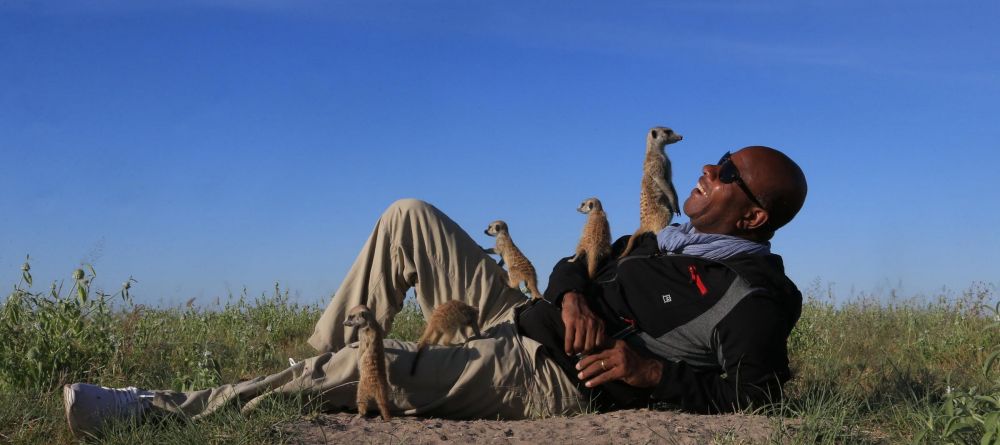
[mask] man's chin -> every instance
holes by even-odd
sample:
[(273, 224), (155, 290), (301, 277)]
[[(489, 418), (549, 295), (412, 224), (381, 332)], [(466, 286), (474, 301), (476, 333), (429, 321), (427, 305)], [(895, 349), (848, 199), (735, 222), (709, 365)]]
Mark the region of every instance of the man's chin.
[(681, 208), (684, 214), (690, 217), (692, 214), (697, 212), (697, 197), (693, 194), (687, 198), (683, 203)]

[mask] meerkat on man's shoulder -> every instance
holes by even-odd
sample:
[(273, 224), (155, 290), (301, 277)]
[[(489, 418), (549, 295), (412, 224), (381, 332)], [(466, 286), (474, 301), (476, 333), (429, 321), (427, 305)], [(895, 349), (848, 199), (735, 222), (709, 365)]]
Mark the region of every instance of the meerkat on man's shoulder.
[(671, 163), (665, 151), (665, 146), (682, 140), (683, 136), (666, 127), (654, 127), (647, 134), (646, 148), (641, 185), (640, 200), (640, 226), (630, 238), (625, 248), (619, 257), (624, 257), (631, 251), (638, 236), (647, 232), (656, 233), (668, 225), (675, 214), (680, 215), (680, 210), (676, 191), (672, 183)]
[(582, 256), (586, 256), (588, 277), (594, 278), (599, 262), (611, 253), (611, 236), (609, 223), (601, 202), (597, 197), (585, 199), (577, 209), (581, 213), (588, 215), (574, 256), (567, 262), (574, 262)]

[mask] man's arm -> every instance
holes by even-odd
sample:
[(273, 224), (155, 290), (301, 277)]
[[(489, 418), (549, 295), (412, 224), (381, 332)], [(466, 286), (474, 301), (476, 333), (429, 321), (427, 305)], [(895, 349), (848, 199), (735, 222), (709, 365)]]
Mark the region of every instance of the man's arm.
[[(568, 256), (557, 263), (550, 276), (548, 286), (544, 293), (544, 298), (551, 303), (561, 307), (562, 320), (566, 329), (564, 337), (566, 354), (589, 353), (606, 342), (605, 322), (592, 310), (589, 301), (595, 295), (586, 295), (586, 289), (593, 289), (592, 281), (589, 277), (585, 261), (568, 262)], [(636, 244), (633, 254), (657, 252), (659, 248), (654, 234), (643, 234)], [(612, 245), (612, 254), (604, 261), (614, 261), (626, 246), (629, 236), (622, 236)]]
[(547, 301), (561, 307), (561, 317), (565, 326), (564, 339), (564, 352), (568, 355), (579, 353), (588, 352), (605, 342), (604, 323), (591, 309), (583, 290), (591, 286), (584, 261), (568, 262), (565, 257), (554, 267), (544, 296)]
[(622, 341), (618, 341), (610, 348), (585, 358), (578, 364), (579, 376), (589, 388), (613, 380), (621, 380), (635, 387), (653, 388), (652, 400), (678, 405), (684, 409), (697, 412), (730, 412), (753, 405), (757, 406), (781, 399), (781, 384), (790, 377), (787, 360), (786, 341), (786, 322), (779, 307), (773, 302), (761, 297), (752, 297), (746, 299), (718, 324), (716, 349), (722, 359), (721, 365), (725, 372), (699, 370), (684, 363), (657, 359), (641, 355)]
[(591, 351), (606, 341), (604, 329), (604, 323), (590, 308), (583, 294), (571, 291), (565, 294), (562, 301), (561, 316), (566, 329), (564, 337), (564, 349), (567, 355)]

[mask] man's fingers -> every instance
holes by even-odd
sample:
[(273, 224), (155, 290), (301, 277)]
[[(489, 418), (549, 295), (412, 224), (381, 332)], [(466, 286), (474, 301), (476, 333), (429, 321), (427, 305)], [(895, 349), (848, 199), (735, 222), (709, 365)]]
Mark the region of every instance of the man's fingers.
[(611, 381), (620, 379), (622, 374), (618, 368), (613, 366), (609, 363), (607, 365), (608, 369), (598, 374), (594, 377), (588, 380), (583, 378), (586, 387), (591, 388), (598, 386)]
[(567, 355), (571, 355), (573, 351), (572, 346), (575, 336), (575, 331), (576, 331), (574, 323), (565, 323), (564, 349)]
[(592, 325), (588, 331), (587, 339), (585, 347), (587, 351), (591, 351), (598, 346), (598, 332), (599, 334), (598, 326)]
[(578, 366), (579, 372), (577, 376), (588, 387), (594, 387), (621, 378), (622, 373), (619, 365), (608, 357), (601, 355), (591, 355), (582, 360)]
[[(585, 381), (604, 371), (607, 366), (607, 359), (598, 353), (594, 355), (588, 355), (581, 359), (577, 366), (579, 372), (577, 377), (581, 380)], [(602, 368), (601, 363), (604, 362), (605, 368)]]
[(600, 323), (597, 327), (595, 337), (594, 346), (595, 348), (600, 347), (604, 344), (606, 340), (604, 328), (605, 328), (604, 324)]
[(597, 354), (587, 355), (580, 359), (575, 367), (578, 371), (582, 370), (586, 368), (597, 360), (599, 361), (600, 353)]
[(582, 328), (576, 330), (573, 346), (574, 348), (572, 352), (586, 352), (585, 346), (586, 342), (587, 330)]

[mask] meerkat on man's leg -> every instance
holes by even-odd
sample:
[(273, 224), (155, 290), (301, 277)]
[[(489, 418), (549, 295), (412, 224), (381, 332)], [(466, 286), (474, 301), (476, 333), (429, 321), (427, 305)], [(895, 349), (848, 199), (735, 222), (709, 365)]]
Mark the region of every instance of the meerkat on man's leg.
[(436, 344), (449, 345), (456, 334), (461, 335), (467, 342), (470, 338), (465, 332), (466, 328), (470, 328), (476, 338), (481, 337), (478, 320), (479, 313), (476, 308), (457, 300), (452, 300), (436, 307), (427, 323), (424, 331), (418, 341), (418, 348), (411, 365), (410, 374), (413, 375), (422, 352), (429, 345)]
[(494, 250), (506, 262), (508, 269), (509, 285), (517, 290), (523, 280), (533, 299), (543, 298), (537, 287), (537, 277), (534, 267), (513, 242), (510, 236), (507, 224), (500, 219), (489, 224), (484, 233), (497, 239)]

